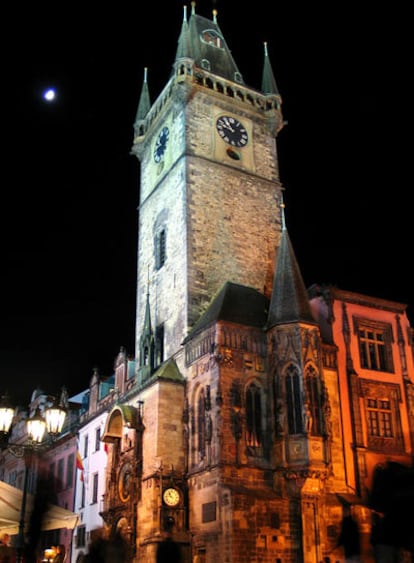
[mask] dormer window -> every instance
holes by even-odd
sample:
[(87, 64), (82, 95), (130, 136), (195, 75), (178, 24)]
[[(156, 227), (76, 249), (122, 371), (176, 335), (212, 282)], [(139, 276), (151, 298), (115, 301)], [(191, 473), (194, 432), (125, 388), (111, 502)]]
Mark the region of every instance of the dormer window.
[(243, 82), (243, 79), (241, 73), (239, 72), (235, 72), (234, 75), (234, 81), (240, 84), (244, 83)]
[(209, 29), (208, 30), (204, 30), (201, 34), (201, 40), (206, 43), (215, 47), (219, 48), (223, 48), (223, 39), (215, 30)]

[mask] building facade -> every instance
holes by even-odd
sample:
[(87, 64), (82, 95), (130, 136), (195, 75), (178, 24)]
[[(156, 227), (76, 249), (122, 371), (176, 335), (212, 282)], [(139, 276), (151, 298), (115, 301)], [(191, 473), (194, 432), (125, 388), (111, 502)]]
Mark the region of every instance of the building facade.
[[(410, 499), (414, 443), (414, 393), (413, 334), (404, 305), (318, 284), (306, 289), (285, 223), (283, 193), (278, 164), (277, 137), (283, 126), (282, 102), (265, 44), (261, 88), (246, 85), (220, 28), (215, 11), (211, 20), (196, 13), (194, 3), (190, 15), (185, 8), (171, 75), (159, 97), (152, 104), (146, 70), (135, 122), (132, 149), (140, 164), (136, 336), (133, 359), (122, 349), (115, 361), (113, 377), (103, 381), (96, 372), (90, 383), (88, 400), (80, 417), (79, 442), (82, 463), (78, 470), (75, 509), (82, 519), (76, 530), (71, 562), (81, 563), (95, 532), (110, 537), (118, 533), (127, 541), (129, 562), (153, 563), (166, 539), (178, 547), (182, 563), (310, 563), (345, 561), (346, 546), (340, 541), (343, 522), (350, 514), (358, 526), (363, 561), (374, 561), (372, 530), (374, 518), (390, 517), (387, 511), (397, 497)], [(396, 542), (402, 556), (409, 557), (403, 502), (392, 515), (401, 532)], [(407, 489), (389, 488), (391, 498), (384, 499), (378, 481), (404, 474)]]
[[(65, 520), (61, 514), (47, 514), (42, 523), (38, 528), (33, 515), (42, 514), (38, 503), (42, 501), (66, 510), (68, 516), (74, 512), (75, 479), (76, 475), (76, 438), (78, 415), (78, 405), (66, 401), (66, 390), (62, 394), (60, 400), (67, 411), (62, 433), (56, 438), (52, 439), (47, 435), (45, 443), (37, 446), (29, 443), (26, 425), (28, 418), (44, 414), (45, 409), (53, 404), (54, 398), (39, 389), (35, 389), (32, 394), (28, 411), (17, 409), (7, 445), (1, 453), (0, 460), (0, 480), (22, 491), (26, 488), (29, 500), (26, 499), (24, 514), (26, 535), (34, 530), (38, 539), (38, 549), (39, 557), (48, 549), (61, 545), (69, 561), (73, 542), (73, 526), (61, 528), (57, 527)], [(17, 547), (19, 540), (17, 531), (11, 535), (11, 547)], [(22, 500), (19, 506), (15, 506), (16, 511), (22, 511)], [(16, 512), (16, 518), (22, 519), (22, 513)], [(7, 528), (7, 520), (0, 523)], [(7, 499), (2, 499), (3, 503), (7, 504)]]
[(282, 103), (265, 45), (262, 85), (260, 91), (246, 85), (221, 32), (215, 12), (211, 20), (197, 14), (193, 5), (189, 18), (185, 10), (171, 77), (157, 99), (151, 104), (146, 71), (138, 107), (132, 151), (141, 162), (139, 214), (135, 378), (117, 382), (118, 401), (108, 416), (102, 440), (108, 444), (108, 465), (103, 517), (108, 533), (120, 530), (129, 540), (131, 560), (153, 562), (166, 535), (180, 546), (182, 561), (213, 562), (295, 562), (344, 561), (344, 545), (338, 545), (344, 517), (350, 513), (357, 523), (365, 562), (375, 560), (370, 538), (374, 511), (370, 497), (375, 475), (391, 461), (403, 467), (412, 467), (413, 445), (413, 360), (412, 331), (403, 305), (322, 286), (306, 290), (286, 227), (276, 141), (283, 124)]

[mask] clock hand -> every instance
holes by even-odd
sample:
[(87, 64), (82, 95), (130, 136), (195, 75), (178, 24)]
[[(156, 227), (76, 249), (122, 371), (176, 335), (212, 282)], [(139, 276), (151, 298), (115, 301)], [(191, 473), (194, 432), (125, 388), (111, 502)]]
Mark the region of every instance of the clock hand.
[(234, 130), (230, 125), (222, 124), (222, 128), (228, 130), (233, 133), (234, 133)]
[(223, 119), (223, 120), (225, 128), (226, 128), (232, 132), (234, 132), (234, 130), (231, 126), (228, 119), (226, 118)]

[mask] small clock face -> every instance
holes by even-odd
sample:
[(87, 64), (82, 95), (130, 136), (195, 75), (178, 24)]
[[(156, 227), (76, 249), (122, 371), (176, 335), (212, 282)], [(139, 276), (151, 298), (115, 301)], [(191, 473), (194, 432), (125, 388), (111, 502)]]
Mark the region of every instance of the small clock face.
[(231, 146), (240, 148), (246, 146), (248, 142), (248, 134), (245, 128), (242, 123), (235, 118), (230, 116), (222, 116), (217, 119), (216, 124), (216, 128), (218, 133), (223, 140)]
[(178, 505), (180, 501), (180, 494), (178, 490), (174, 488), (168, 488), (164, 491), (163, 495), (163, 499), (166, 505), (169, 506), (173, 507)]
[(169, 131), (168, 127), (163, 127), (158, 136), (155, 143), (154, 154), (154, 159), (156, 163), (159, 163), (162, 159), (166, 150), (169, 138)]
[(122, 502), (126, 502), (129, 498), (131, 493), (131, 466), (128, 464), (126, 464), (121, 467), (118, 478), (118, 491), (119, 497)]

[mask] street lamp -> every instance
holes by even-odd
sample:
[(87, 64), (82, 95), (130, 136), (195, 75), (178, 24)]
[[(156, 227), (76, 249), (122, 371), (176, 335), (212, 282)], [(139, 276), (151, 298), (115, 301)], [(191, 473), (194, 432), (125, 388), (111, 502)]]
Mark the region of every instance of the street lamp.
[(8, 396), (5, 395), (0, 398), (0, 450), (7, 450), (14, 456), (20, 458), (24, 458), (24, 477), (21, 508), (20, 513), (17, 548), (16, 563), (22, 563), (25, 543), (24, 538), (24, 530), (28, 483), (28, 471), (32, 461), (32, 457), (31, 453), (37, 450), (41, 446), (46, 430), (51, 440), (55, 440), (62, 430), (67, 411), (66, 391), (62, 390), (60, 401), (53, 397), (48, 396), (46, 404), (42, 410), (37, 406), (33, 415), (26, 419), (26, 427), (28, 440), (25, 444), (9, 442), (15, 410), (10, 406)]

